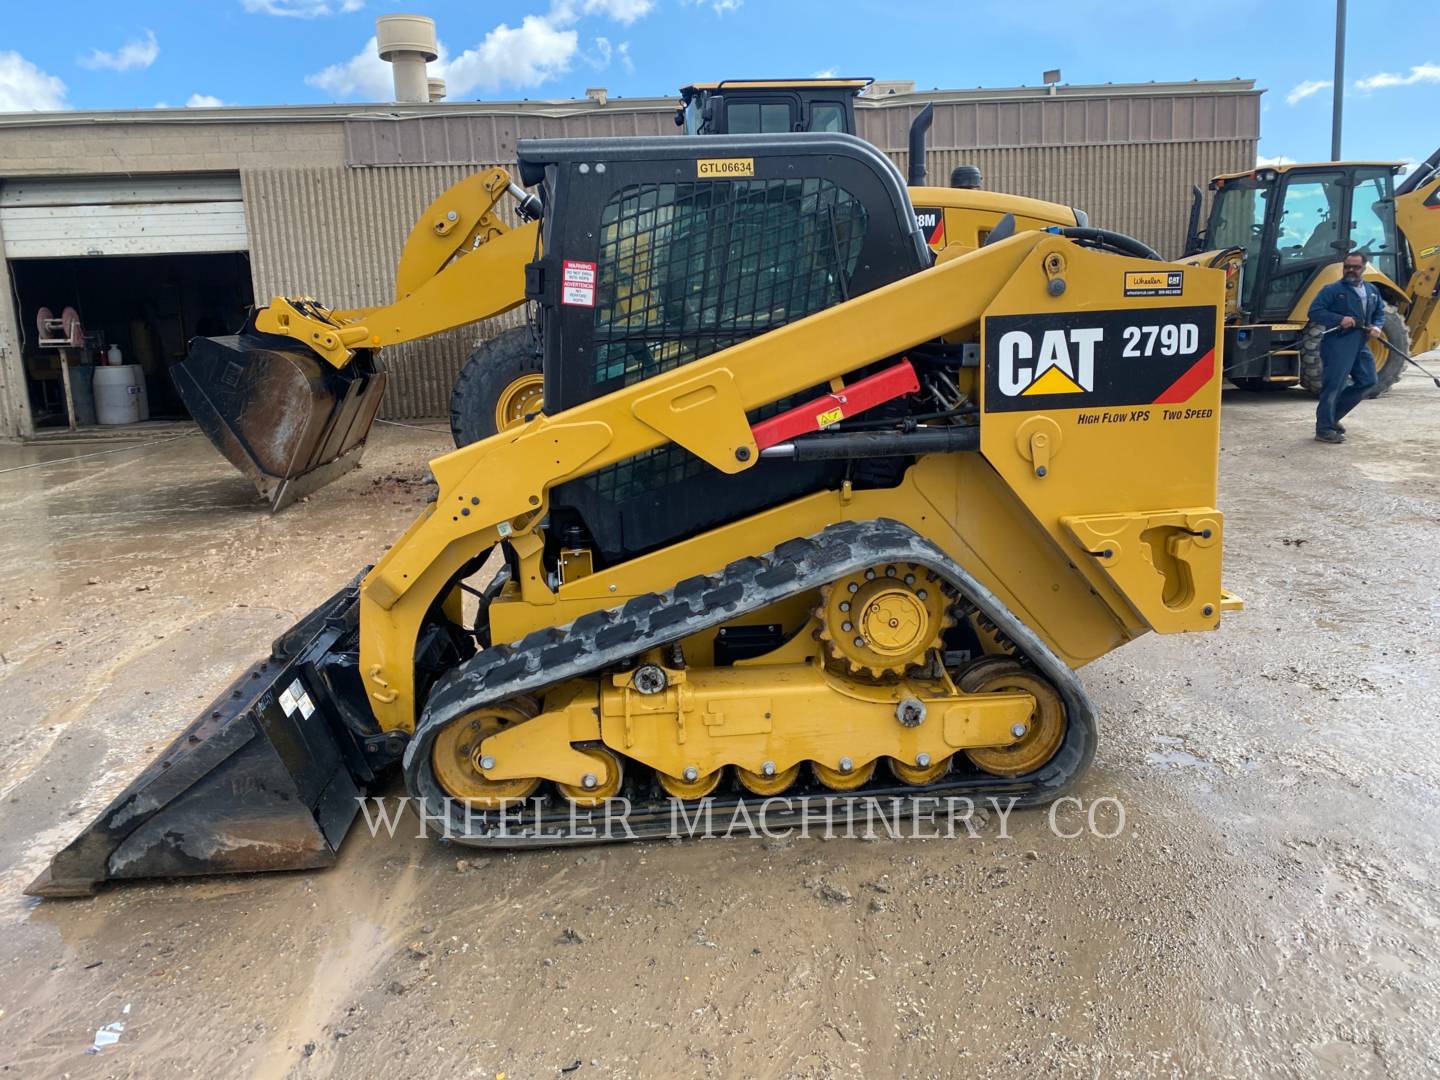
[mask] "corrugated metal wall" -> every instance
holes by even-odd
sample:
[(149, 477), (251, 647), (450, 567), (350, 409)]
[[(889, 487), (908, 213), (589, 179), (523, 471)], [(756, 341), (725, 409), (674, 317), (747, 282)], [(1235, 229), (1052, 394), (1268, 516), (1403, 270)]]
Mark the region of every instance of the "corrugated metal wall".
[[(410, 227), (429, 203), (451, 185), (482, 166), (409, 166), (380, 169), (329, 167), (245, 171), (242, 176), (250, 230), (251, 262), (257, 302), (263, 304), (276, 295), (309, 295), (336, 309), (390, 303), (394, 297), (394, 271)], [(448, 416), (450, 387), (464, 360), (479, 341), (506, 327), (520, 324), (522, 308), (492, 321), (385, 350), (390, 379), (381, 415), (395, 420)]]
[[(1093, 224), (1140, 238), (1168, 258), (1182, 255), (1192, 185), (1217, 174), (1254, 167), (1256, 143), (1250, 139), (1210, 142), (1183, 142), (1075, 147), (1036, 147), (995, 149), (931, 150), (926, 154), (927, 184), (945, 187), (956, 164), (974, 164), (982, 170), (986, 189), (1038, 198), (1078, 207), (1088, 213)], [(903, 172), (907, 171), (909, 154), (905, 152), (888, 152)]]
[(668, 102), (654, 108), (608, 107), (601, 111), (588, 111), (559, 115), (519, 114), (412, 117), (400, 119), (355, 118), (345, 121), (346, 161), (355, 165), (449, 164), (514, 159), (516, 140), (532, 138), (604, 138), (630, 136), (676, 135), (679, 131), (673, 120), (675, 104)]
[[(1259, 139), (1259, 92), (1229, 90), (1219, 93), (1085, 95), (1036, 96), (1018, 100), (936, 100), (928, 142), (936, 148), (968, 148), (1039, 146), (1073, 146), (1115, 143)], [(886, 151), (906, 148), (911, 121), (926, 103), (922, 100), (914, 103), (893, 103), (857, 109), (857, 133)]]

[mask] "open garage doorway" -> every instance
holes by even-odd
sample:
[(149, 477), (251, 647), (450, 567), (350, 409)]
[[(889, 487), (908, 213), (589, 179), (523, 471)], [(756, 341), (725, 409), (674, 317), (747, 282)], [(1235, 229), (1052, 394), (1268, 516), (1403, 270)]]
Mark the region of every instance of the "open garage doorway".
[(12, 386), (23, 380), (32, 434), (42, 436), (69, 431), (71, 418), (87, 432), (133, 433), (188, 418), (168, 375), (170, 365), (183, 358), (190, 337), (232, 333), (241, 327), (253, 298), (248, 255), (247, 224), (240, 176), (231, 173), (9, 178), (0, 185), (0, 224), (19, 347), (5, 366)]
[(168, 375), (169, 366), (184, 357), (189, 338), (233, 333), (243, 325), (253, 300), (249, 263), (244, 252), (12, 260), (9, 267), (21, 334), (26, 386), (36, 434), (69, 426), (58, 349), (39, 347), (38, 312), (45, 307), (57, 316), (68, 306), (78, 313), (88, 341), (84, 350), (72, 350), (72, 389), (83, 428), (96, 422), (93, 386), (94, 366), (106, 364), (112, 345), (125, 365), (138, 365), (137, 378), (143, 379), (147, 419), (152, 423), (189, 419)]

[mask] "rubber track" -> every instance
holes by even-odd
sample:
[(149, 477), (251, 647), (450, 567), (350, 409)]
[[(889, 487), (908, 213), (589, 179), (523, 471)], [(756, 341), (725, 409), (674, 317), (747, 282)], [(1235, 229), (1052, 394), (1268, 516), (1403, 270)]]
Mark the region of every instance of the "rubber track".
[[(786, 541), (770, 552), (733, 562), (717, 574), (688, 577), (666, 592), (641, 595), (618, 607), (588, 613), (568, 625), (536, 631), (514, 643), (485, 649), (441, 679), (431, 694), (403, 758), (407, 788), (430, 822), (446, 821), (448, 838), (474, 846), (525, 847), (603, 842), (606, 838), (586, 834), (584, 813), (573, 815), (567, 803), (542, 819), (540, 832), (525, 836), (497, 826), (497, 813), (464, 815), (453, 799), (449, 808), (430, 767), (432, 741), (446, 723), (473, 710), (524, 693), (535, 693), (565, 680), (611, 669), (647, 650), (726, 623), (790, 596), (889, 561), (918, 563), (942, 576), (1015, 644), (1022, 657), (1054, 684), (1067, 705), (1067, 735), (1055, 757), (1038, 771), (1020, 779), (953, 774), (925, 788), (875, 780), (851, 793), (818, 788), (812, 793), (828, 805), (835, 820), (846, 818), (846, 803), (867, 797), (965, 796), (975, 800), (992, 796), (1026, 805), (1049, 803), (1077, 782), (1093, 758), (1097, 739), (1095, 711), (1076, 675), (1033, 632), (966, 571), (909, 527), (890, 519), (837, 523), (810, 537)], [(636, 805), (628, 821), (637, 838), (669, 835), (672, 803), (664, 797)], [(713, 798), (718, 813), (743, 801), (758, 807), (767, 799), (746, 793)], [(783, 825), (772, 798), (766, 820)], [(804, 789), (785, 793), (798, 801)]]

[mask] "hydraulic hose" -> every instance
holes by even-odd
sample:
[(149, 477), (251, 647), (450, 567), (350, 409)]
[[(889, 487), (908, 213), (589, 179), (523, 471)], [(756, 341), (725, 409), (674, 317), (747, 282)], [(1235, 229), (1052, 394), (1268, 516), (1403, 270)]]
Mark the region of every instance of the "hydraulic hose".
[(1155, 250), (1137, 239), (1114, 231), (1092, 227), (1060, 227), (1056, 226), (1046, 230), (1086, 245), (1103, 248), (1121, 254), (1157, 261), (1165, 261)]

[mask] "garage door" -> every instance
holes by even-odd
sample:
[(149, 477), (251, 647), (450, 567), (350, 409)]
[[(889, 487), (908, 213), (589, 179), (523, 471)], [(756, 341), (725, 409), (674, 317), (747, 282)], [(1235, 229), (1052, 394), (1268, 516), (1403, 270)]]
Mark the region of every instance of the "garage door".
[(136, 178), (52, 178), (7, 180), (0, 189), (0, 231), (4, 237), (4, 255), (9, 259), (87, 256), (145, 255), (242, 251), (247, 249), (245, 214), (239, 175), (216, 176), (163, 176)]

